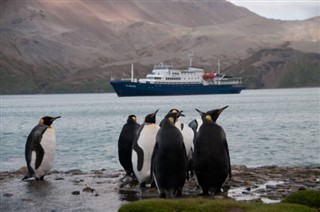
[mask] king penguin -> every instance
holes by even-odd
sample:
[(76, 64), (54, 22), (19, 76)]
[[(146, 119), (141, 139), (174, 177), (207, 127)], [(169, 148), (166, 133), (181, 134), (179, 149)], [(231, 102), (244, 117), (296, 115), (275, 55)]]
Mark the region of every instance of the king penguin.
[(231, 170), (230, 159), (226, 135), (222, 127), (217, 124), (216, 121), (223, 110), (227, 108), (228, 106), (222, 108), (209, 111), (204, 113), (196, 109), (200, 114), (202, 118), (203, 122), (199, 129), (196, 140), (195, 144), (194, 155), (194, 169), (198, 182), (202, 189), (202, 195), (207, 195), (219, 193), (223, 184), (227, 181), (228, 177), (231, 178)]
[(153, 113), (146, 116), (143, 124), (139, 128), (136, 136), (133, 142), (132, 157), (132, 165), (134, 173), (138, 180), (141, 188), (145, 188), (147, 183), (151, 183), (151, 159), (153, 152), (154, 147), (157, 133), (160, 127), (156, 123), (156, 116), (158, 110)]
[(119, 136), (118, 143), (118, 155), (120, 163), (128, 176), (132, 176), (133, 172), (131, 157), (132, 155), (132, 145), (138, 128), (139, 128), (140, 124), (137, 123), (135, 115), (129, 115), (126, 123), (123, 127)]
[(193, 120), (187, 125), (193, 130), (194, 134), (194, 138), (192, 148), (194, 151), (194, 147), (196, 140), (197, 134), (201, 125), (202, 125), (202, 119), (195, 119)]
[(193, 151), (194, 145), (193, 145), (195, 134), (193, 130), (187, 125), (183, 123), (180, 119), (180, 117), (184, 117), (182, 109), (180, 112), (178, 109), (172, 109), (168, 112), (175, 113), (177, 113), (177, 118), (175, 122), (175, 126), (180, 130), (182, 134), (188, 160), (188, 174), (187, 178), (189, 178), (189, 171), (191, 176), (193, 175), (192, 171), (193, 155)]
[(55, 131), (51, 124), (57, 119), (61, 116), (55, 117), (44, 116), (40, 119), (39, 124), (34, 127), (30, 133), (27, 139), (25, 149), (25, 157), (27, 165), (28, 171), (27, 175), (21, 180), (33, 177), (37, 180), (44, 180), (44, 177), (47, 173), (52, 167), (55, 154), (56, 144), (56, 140)]
[(181, 131), (175, 126), (175, 122), (179, 113), (173, 113), (169, 112), (165, 117), (159, 130), (156, 137), (156, 143), (153, 154), (152, 159), (152, 166), (153, 176), (161, 198), (171, 197), (172, 195), (177, 196), (181, 196), (183, 187), (187, 176), (187, 169), (188, 161)]

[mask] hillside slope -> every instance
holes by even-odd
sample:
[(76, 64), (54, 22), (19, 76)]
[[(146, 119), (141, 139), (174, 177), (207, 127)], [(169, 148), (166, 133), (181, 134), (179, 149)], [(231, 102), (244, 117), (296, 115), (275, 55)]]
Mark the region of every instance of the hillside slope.
[(20, 93), (84, 92), (106, 92), (106, 84), (111, 77), (123, 77), (128, 76), (130, 64), (135, 63), (137, 77), (142, 77), (155, 63), (168, 62), (178, 67), (185, 67), (188, 63), (188, 52), (194, 51), (194, 65), (212, 69), (217, 60), (221, 59), (223, 67), (229, 67), (257, 52), (262, 49), (269, 48), (290, 47), (305, 53), (319, 53), (319, 17), (303, 21), (284, 21), (265, 19), (241, 7), (236, 6), (226, 1), (208, 1), (202, 0), (189, 2), (172, 0), (152, 1), (53, 1), (31, 0), (27, 1), (5, 0), (1, 2), (1, 43), (0, 56), (1, 94)]

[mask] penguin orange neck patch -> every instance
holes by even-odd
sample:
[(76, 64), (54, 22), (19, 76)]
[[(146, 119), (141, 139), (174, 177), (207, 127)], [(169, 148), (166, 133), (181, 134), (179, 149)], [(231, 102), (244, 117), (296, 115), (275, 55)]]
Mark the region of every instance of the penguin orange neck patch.
[(174, 124), (174, 118), (173, 117), (169, 117), (168, 120), (172, 123)]
[(205, 118), (211, 122), (215, 122), (211, 119), (213, 118), (209, 115), (206, 115)]

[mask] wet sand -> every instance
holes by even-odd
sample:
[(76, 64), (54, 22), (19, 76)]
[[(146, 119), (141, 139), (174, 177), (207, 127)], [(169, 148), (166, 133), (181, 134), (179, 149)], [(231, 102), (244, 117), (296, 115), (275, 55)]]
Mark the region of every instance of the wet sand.
[[(158, 194), (156, 189), (146, 189), (141, 191), (137, 185), (132, 185), (128, 184), (122, 187), (122, 183), (129, 179), (124, 178), (124, 171), (109, 171), (105, 169), (88, 172), (83, 172), (80, 170), (71, 170), (66, 172), (52, 171), (45, 177), (45, 181), (35, 181), (33, 180), (21, 181), (26, 171), (25, 166), (15, 172), (4, 172), (0, 173), (0, 211), (104, 211), (116, 211), (121, 205), (131, 201), (150, 198), (157, 198)], [(225, 192), (213, 197), (218, 199), (230, 198), (241, 200), (261, 201), (269, 203), (280, 201), (293, 192), (306, 189), (320, 190), (320, 167), (313, 168), (301, 167), (281, 167), (273, 166), (254, 168), (249, 168), (244, 166), (236, 165), (232, 167), (233, 171), (233, 175), (232, 180), (228, 181), (225, 187)], [(182, 197), (197, 197), (201, 191), (197, 185), (193, 177), (185, 185)]]

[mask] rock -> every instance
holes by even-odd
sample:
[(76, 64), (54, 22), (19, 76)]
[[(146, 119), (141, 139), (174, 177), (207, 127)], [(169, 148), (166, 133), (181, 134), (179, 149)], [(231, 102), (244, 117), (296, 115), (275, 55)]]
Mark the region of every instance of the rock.
[(64, 180), (64, 178), (62, 177), (57, 177), (59, 178), (55, 178), (55, 180)]
[(298, 190), (300, 191), (303, 190), (307, 190), (307, 188), (303, 186), (301, 188), (300, 186)]
[(101, 170), (92, 170), (91, 173), (96, 174), (103, 174), (103, 171)]
[(78, 191), (74, 191), (73, 190), (72, 195), (80, 195), (80, 191), (76, 190)]
[(71, 169), (73, 170), (69, 170), (64, 173), (66, 174), (70, 174), (75, 175), (86, 174), (79, 169)]
[(266, 187), (268, 189), (273, 189), (278, 188), (276, 187), (278, 186), (274, 185), (267, 184)]
[(83, 179), (75, 179), (71, 181), (74, 182), (76, 184), (77, 184), (84, 181)]
[(49, 171), (48, 175), (61, 173), (57, 170), (53, 169), (54, 170)]
[(225, 199), (225, 197), (221, 195), (216, 195), (215, 194), (214, 199), (221, 200)]
[(264, 188), (260, 188), (253, 191), (256, 193), (265, 193), (266, 191), (266, 189)]
[(28, 170), (26, 166), (22, 167), (14, 172), (16, 174), (23, 174), (23, 175), (29, 172), (28, 171)]
[(242, 194), (249, 195), (251, 195), (253, 193), (248, 191), (243, 191)]
[(3, 196), (6, 197), (12, 197), (14, 195), (9, 193), (4, 193)]
[(81, 191), (86, 192), (92, 193), (96, 190), (92, 188), (91, 188), (87, 186), (88, 187), (86, 187)]

